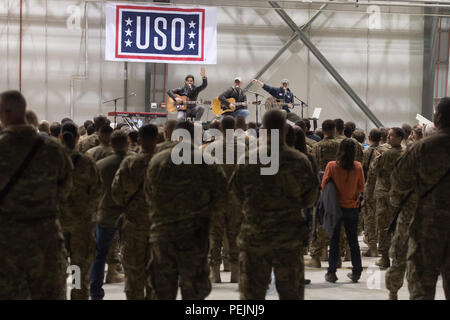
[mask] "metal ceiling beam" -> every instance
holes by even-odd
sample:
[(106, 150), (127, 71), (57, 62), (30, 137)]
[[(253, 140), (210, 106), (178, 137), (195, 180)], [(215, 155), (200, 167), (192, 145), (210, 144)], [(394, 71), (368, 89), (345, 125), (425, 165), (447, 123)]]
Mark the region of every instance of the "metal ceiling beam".
[[(291, 37), (279, 50), (274, 56), (274, 57), (265, 64), (256, 74), (253, 78), (254, 79), (258, 79), (272, 66), (287, 49), (298, 39), (298, 35), (296, 34), (295, 34), (291, 36)], [(249, 89), (253, 84), (253, 82), (249, 82), (245, 87), (245, 90)]]
[[(299, 9), (299, 4), (300, 5), (308, 6), (322, 4), (334, 4), (347, 7), (352, 7), (376, 5), (387, 7), (411, 7), (446, 8), (450, 7), (448, 0), (435, 1), (431, 0), (359, 0), (358, 2), (355, 0), (351, 1), (347, 0), (302, 0), (304, 1), (296, 0), (284, 0), (283, 3), (285, 9)], [(217, 4), (211, 4), (212, 1), (178, 1), (171, 5), (194, 5), (192, 4), (208, 6), (213, 5), (216, 7), (227, 8), (227, 7), (242, 8), (265, 9), (271, 9), (258, 4), (259, 0), (254, 0), (255, 5), (251, 5), (246, 6), (232, 3), (227, 5), (221, 3)], [(84, 0), (84, 2), (103, 2), (106, 0)], [(136, 4), (145, 3), (146, 0), (140, 0), (132, 2)], [(113, 2), (120, 2), (120, 0), (113, 0)]]
[[(294, 33), (290, 38), (278, 51), (273, 57), (273, 58), (266, 63), (257, 73), (253, 78), (254, 79), (258, 79), (270, 68), (287, 49), (297, 40), (298, 40), (298, 36), (297, 32), (294, 32)], [(326, 8), (329, 4), (323, 4), (313, 16), (304, 24), (300, 27), (300, 30), (304, 30), (308, 28), (312, 23), (320, 14), (322, 10)], [(249, 89), (253, 84), (253, 82), (251, 82), (246, 85), (245, 89)]]
[(312, 23), (322, 12), (328, 5), (329, 4), (323, 4), (313, 15), (307, 22), (300, 27), (300, 28), (302, 31), (307, 29)]
[(318, 49), (295, 23), (283, 9), (279, 6), (277, 2), (269, 1), (269, 3), (286, 23), (297, 35), (300, 39), (308, 48), (338, 83), (350, 97), (359, 107), (370, 120), (378, 127), (382, 127), (383, 125), (380, 121), (371, 111), (367, 106), (336, 70), (321, 53)]

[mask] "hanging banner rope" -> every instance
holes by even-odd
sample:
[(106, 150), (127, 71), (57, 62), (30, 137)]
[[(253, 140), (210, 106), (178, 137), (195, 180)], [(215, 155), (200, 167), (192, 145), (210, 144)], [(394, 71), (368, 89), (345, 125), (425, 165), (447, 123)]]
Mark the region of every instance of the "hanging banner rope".
[(105, 59), (112, 61), (123, 61), (194, 64), (216, 64), (217, 58), (217, 9), (208, 7), (186, 7), (155, 5), (147, 5), (124, 3), (105, 3), (106, 29)]

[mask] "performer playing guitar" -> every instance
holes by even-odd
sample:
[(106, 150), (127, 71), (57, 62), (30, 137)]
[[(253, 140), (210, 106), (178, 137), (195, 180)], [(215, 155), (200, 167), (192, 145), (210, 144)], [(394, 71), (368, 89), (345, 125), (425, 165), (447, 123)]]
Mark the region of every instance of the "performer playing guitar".
[[(241, 90), (242, 82), (241, 77), (236, 77), (234, 80), (234, 84), (219, 96), (218, 98), (226, 110), (227, 106), (235, 111), (229, 113), (232, 117), (242, 116), (247, 119), (249, 112), (247, 109), (247, 98), (242, 89)], [(234, 98), (236, 104), (231, 103), (226, 99)]]
[(275, 98), (275, 99), (284, 101), (284, 104), (281, 105), (283, 110), (287, 113), (286, 115), (287, 119), (295, 123), (297, 121), (302, 119), (299, 116), (289, 110), (291, 108), (294, 106), (294, 95), (289, 88), (289, 81), (286, 79), (282, 79), (280, 87), (273, 87), (263, 83), (262, 81), (253, 78), (252, 82), (258, 83), (261, 87)]
[[(201, 68), (200, 74), (202, 78), (202, 84), (198, 87), (194, 85), (194, 75), (187, 75), (185, 78), (185, 85), (181, 87), (166, 91), (170, 98), (174, 100), (176, 104), (185, 104), (182, 98), (176, 96), (186, 96), (188, 101), (196, 101), (198, 96), (199, 92), (203, 90), (207, 87), (207, 79), (205, 69)], [(186, 110), (178, 110), (177, 117), (178, 120), (183, 120), (187, 117), (195, 117), (196, 122), (200, 120), (204, 112), (204, 107), (199, 105), (193, 104), (187, 104)]]

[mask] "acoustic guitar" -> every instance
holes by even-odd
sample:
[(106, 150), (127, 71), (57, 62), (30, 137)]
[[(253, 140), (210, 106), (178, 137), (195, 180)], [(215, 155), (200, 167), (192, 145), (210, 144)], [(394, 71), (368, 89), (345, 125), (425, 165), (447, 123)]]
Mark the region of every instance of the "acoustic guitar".
[(249, 105), (248, 104), (247, 102), (236, 102), (234, 98), (230, 98), (226, 100), (229, 102), (235, 105), (235, 107), (227, 106), (220, 101), (218, 97), (217, 97), (213, 99), (212, 104), (212, 110), (214, 114), (219, 115), (225, 114), (227, 113), (231, 113), (235, 111), (237, 107), (245, 105)]
[(265, 107), (266, 111), (268, 111), (272, 109), (281, 109), (283, 105), (288, 105), (289, 108), (292, 109), (296, 106), (301, 106), (301, 104), (299, 103), (287, 103), (282, 99), (277, 99), (273, 97), (268, 97), (265, 102)]
[(179, 98), (183, 101), (179, 103), (175, 101), (169, 96), (168, 95), (166, 106), (167, 111), (170, 112), (184, 111), (187, 110), (188, 106), (191, 105), (196, 105), (211, 104), (211, 101), (205, 101), (201, 100), (195, 101), (190, 101), (187, 96), (183, 96), (177, 95), (175, 96)]

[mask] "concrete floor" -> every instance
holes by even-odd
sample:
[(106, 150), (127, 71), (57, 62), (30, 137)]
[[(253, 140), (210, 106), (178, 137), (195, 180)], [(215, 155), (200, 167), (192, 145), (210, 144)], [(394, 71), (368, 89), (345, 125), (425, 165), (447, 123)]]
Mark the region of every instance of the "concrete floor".
[[(328, 265), (328, 262), (322, 262), (322, 268), (305, 268), (305, 278), (311, 279), (311, 284), (305, 287), (305, 300), (386, 300), (388, 296), (388, 291), (385, 287), (385, 272), (378, 269), (374, 264), (378, 258), (369, 258), (363, 257), (363, 264), (364, 270), (361, 278), (358, 283), (353, 283), (347, 278), (346, 274), (351, 271), (351, 262), (343, 262), (342, 268), (337, 271), (338, 281), (334, 284), (326, 282), (324, 278)], [(238, 284), (227, 283), (230, 278), (230, 272), (225, 272), (221, 271), (221, 278), (224, 283), (214, 284), (211, 292), (206, 300), (239, 300)], [(125, 295), (123, 291), (124, 287), (124, 283), (106, 284), (103, 287), (105, 291), (105, 300), (125, 300)], [(436, 290), (436, 300), (445, 300), (443, 289), (441, 276), (439, 279)], [(406, 278), (404, 284), (398, 294), (399, 300), (407, 300), (409, 297)], [(275, 290), (271, 284), (266, 300), (277, 300), (278, 296)], [(361, 251), (365, 251), (367, 246), (360, 240)], [(310, 258), (305, 255), (305, 262)], [(178, 294), (178, 299), (180, 299), (180, 294)]]

